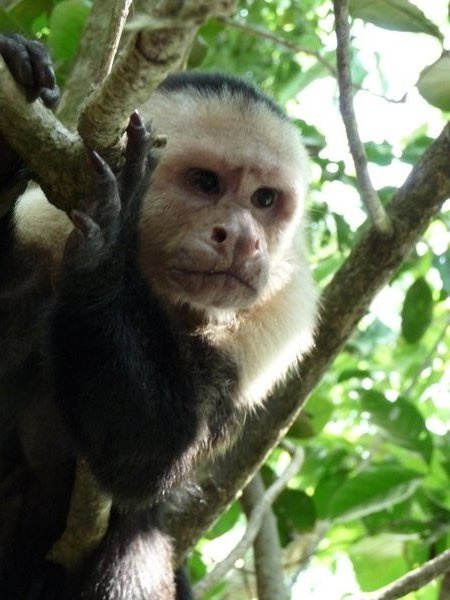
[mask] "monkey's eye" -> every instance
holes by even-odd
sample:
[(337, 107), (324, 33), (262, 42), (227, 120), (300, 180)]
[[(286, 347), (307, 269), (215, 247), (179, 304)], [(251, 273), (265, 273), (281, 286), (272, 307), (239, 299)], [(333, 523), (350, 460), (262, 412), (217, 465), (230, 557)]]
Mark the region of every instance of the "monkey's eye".
[(263, 187), (258, 189), (252, 194), (251, 199), (252, 204), (256, 207), (264, 209), (272, 207), (275, 203), (279, 194), (278, 191), (272, 188)]
[(207, 195), (217, 195), (220, 191), (220, 185), (218, 175), (212, 171), (198, 168), (190, 170), (187, 175), (189, 184), (194, 188)]

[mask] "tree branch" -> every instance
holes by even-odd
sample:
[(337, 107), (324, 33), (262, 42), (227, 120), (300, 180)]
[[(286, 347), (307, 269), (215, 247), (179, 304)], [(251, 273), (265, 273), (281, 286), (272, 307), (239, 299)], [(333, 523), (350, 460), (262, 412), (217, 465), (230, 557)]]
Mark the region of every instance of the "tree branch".
[[(79, 205), (80, 200), (89, 194), (90, 184), (89, 170), (86, 166), (85, 143), (98, 151), (115, 167), (120, 157), (120, 141), (131, 113), (150, 96), (151, 91), (183, 58), (200, 25), (213, 14), (224, 15), (234, 8), (234, 0), (216, 0), (209, 2), (202, 0), (187, 0), (180, 2), (166, 1), (158, 3), (159, 29), (143, 28), (133, 34), (122, 56), (116, 63), (111, 73), (91, 96), (80, 118), (79, 129), (84, 140), (69, 131), (38, 101), (30, 105), (25, 100), (21, 91), (13, 80), (4, 64), (0, 58), (0, 131), (36, 174), (37, 179), (50, 202), (67, 211)], [(105, 0), (96, 0), (97, 18), (105, 16)], [(69, 107), (66, 103), (63, 111), (67, 116), (76, 109), (76, 103)], [(94, 67), (99, 69), (99, 63), (94, 60), (89, 63), (88, 70), (91, 74)], [(93, 44), (92, 39), (86, 46), (82, 45), (83, 52)], [(90, 34), (96, 30), (92, 18)], [(150, 0), (146, 0), (147, 5), (154, 5)]]
[(117, 52), (125, 23), (133, 0), (121, 0), (116, 2), (115, 3), (113, 9), (107, 37), (105, 45), (105, 50), (100, 67), (97, 81), (102, 81), (111, 71)]
[[(262, 518), (261, 525), (253, 544), (253, 548), (258, 600), (287, 600), (290, 596), (288, 589), (284, 583), (282, 561), (282, 551), (279, 538), (276, 519), (271, 508), (267, 508)], [(253, 512), (264, 497), (265, 487), (259, 470), (244, 489), (241, 500), (241, 504), (248, 518), (250, 518)]]
[(247, 418), (241, 439), (228, 454), (209, 468), (206, 474), (198, 478), (198, 491), (195, 496), (186, 491), (182, 506), (178, 511), (171, 511), (167, 516), (170, 531), (176, 541), (178, 556), (182, 557), (232, 500), (262, 463), (267, 453), (275, 446), (296, 417), (307, 397), (329, 367), (378, 292), (389, 280), (408, 255), (444, 202), (450, 195), (450, 171), (448, 167), (450, 152), (450, 128), (448, 124), (442, 133), (426, 152), (388, 207), (388, 214), (392, 221), (392, 235), (381, 234), (373, 225), (368, 228), (322, 295), (322, 307), (320, 323), (317, 331), (315, 348), (302, 362), (299, 368), (300, 376), (294, 375), (267, 400), (265, 409)]
[(202, 0), (186, 0), (182, 2), (165, 1), (159, 3), (154, 13), (154, 19), (148, 20), (151, 26), (143, 29), (132, 35), (125, 48), (103, 85), (92, 94), (82, 112), (78, 124), (78, 130), (89, 146), (94, 147), (106, 156), (117, 147), (127, 123), (129, 115), (149, 98), (150, 94), (169, 72), (179, 68), (201, 25), (211, 16), (227, 14), (234, 9), (234, 0), (216, 0), (209, 2)]
[(351, 154), (353, 159), (362, 199), (375, 226), (381, 232), (391, 232), (390, 223), (385, 210), (378, 197), (372, 185), (367, 167), (367, 161), (363, 145), (360, 139), (352, 98), (352, 86), (350, 64), (350, 51), (349, 42), (350, 32), (348, 20), (348, 13), (347, 0), (333, 0), (337, 43), (337, 54), (338, 82), (340, 94), (339, 100), (342, 118), (345, 126)]
[(78, 196), (88, 189), (88, 181), (84, 159), (84, 148), (78, 135), (71, 133), (60, 122), (39, 100), (32, 104), (28, 104), (21, 89), (17, 85), (0, 56), (0, 131), (17, 152), (22, 156), (51, 201), (60, 208), (65, 208), (75, 204)]
[[(97, 50), (104, 47), (111, 20), (111, 0), (95, 0), (85, 26), (78, 51), (77, 57), (65, 86), (61, 99), (56, 111), (57, 116), (70, 128), (75, 129), (81, 105), (85, 102), (87, 97), (92, 93), (102, 61), (102, 53)], [(118, 6), (116, 0), (114, 0), (114, 7)]]
[(393, 600), (403, 597), (407, 594), (423, 587), (427, 584), (441, 575), (450, 571), (450, 551), (449, 549), (436, 557), (425, 563), (420, 567), (409, 572), (392, 583), (376, 591), (358, 596), (358, 600)]
[(260, 529), (262, 522), (267, 510), (285, 487), (290, 479), (298, 472), (304, 459), (304, 454), (303, 449), (297, 448), (289, 465), (282, 474), (266, 491), (260, 500), (253, 509), (248, 520), (247, 528), (241, 540), (230, 553), (225, 560), (218, 564), (211, 573), (210, 573), (195, 586), (195, 593), (199, 598), (211, 587), (217, 583), (234, 567), (234, 563), (246, 553), (254, 541)]

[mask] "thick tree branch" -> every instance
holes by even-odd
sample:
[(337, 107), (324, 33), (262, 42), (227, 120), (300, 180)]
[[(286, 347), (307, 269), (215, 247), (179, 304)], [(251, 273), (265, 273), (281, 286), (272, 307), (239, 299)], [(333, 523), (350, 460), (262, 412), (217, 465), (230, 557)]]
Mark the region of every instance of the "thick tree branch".
[[(261, 525), (253, 544), (253, 549), (258, 600), (287, 600), (290, 596), (288, 589), (284, 583), (282, 563), (282, 551), (279, 538), (276, 519), (272, 509), (267, 508), (262, 518)], [(266, 490), (259, 470), (243, 491), (242, 497), (240, 501), (248, 519), (263, 498)]]
[(293, 376), (268, 399), (265, 409), (247, 420), (240, 442), (220, 461), (214, 464), (198, 482), (198, 493), (192, 498), (187, 492), (181, 510), (168, 515), (170, 529), (177, 543), (180, 558), (202, 534), (231, 501), (261, 464), (269, 451), (279, 440), (296, 417), (302, 405), (349, 337), (379, 290), (384, 286), (402, 263), (450, 194), (450, 128), (448, 124), (442, 133), (420, 160), (388, 208), (393, 230), (391, 235), (380, 234), (373, 225), (369, 227), (322, 295), (321, 321), (317, 332), (315, 348), (300, 366), (300, 377)]
[(234, 9), (234, 0), (216, 0), (209, 2), (201, 0), (186, 0), (182, 2), (173, 2), (166, 0), (159, 3), (154, 13), (154, 20), (150, 20), (151, 26), (136, 33), (131, 37), (108, 78), (90, 97), (80, 116), (78, 127), (80, 133), (87, 143), (107, 156), (111, 148), (115, 148), (120, 140), (130, 115), (136, 107), (144, 103), (149, 97), (151, 93), (170, 71), (180, 68), (200, 26), (211, 16), (228, 14)]
[(0, 131), (14, 148), (25, 160), (30, 169), (35, 173), (36, 178), (51, 201), (61, 208), (65, 208), (76, 202), (77, 196), (87, 190), (88, 182), (84, 159), (84, 149), (79, 136), (68, 131), (53, 114), (39, 100), (31, 104), (26, 102), (23, 92), (14, 81), (2, 59), (0, 57)]
[(362, 199), (375, 226), (381, 232), (390, 232), (390, 224), (386, 212), (373, 187), (369, 176), (364, 148), (359, 136), (358, 128), (352, 100), (353, 95), (350, 64), (350, 49), (349, 45), (350, 29), (349, 30), (347, 0), (333, 0), (337, 43), (337, 60), (340, 110), (345, 127), (351, 153), (354, 163)]
[(390, 584), (380, 589), (373, 592), (364, 594), (358, 597), (358, 600), (393, 600), (403, 597), (409, 593), (419, 589), (438, 577), (446, 573), (450, 570), (450, 551), (449, 549), (436, 557), (425, 563), (420, 567), (409, 572), (402, 577)]

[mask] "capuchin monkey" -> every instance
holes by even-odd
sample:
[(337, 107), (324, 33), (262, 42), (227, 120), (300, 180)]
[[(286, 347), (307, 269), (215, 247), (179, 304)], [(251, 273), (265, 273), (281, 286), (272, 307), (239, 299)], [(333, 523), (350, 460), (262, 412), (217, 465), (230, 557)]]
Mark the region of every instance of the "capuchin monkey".
[[(304, 202), (308, 171), (306, 154), (295, 127), (272, 100), (243, 80), (225, 75), (192, 73), (172, 75), (163, 82), (139, 113), (151, 120), (152, 132), (167, 135), (167, 144), (157, 162), (151, 152), (148, 133), (138, 112), (132, 115), (128, 124), (125, 163), (120, 173), (114, 173), (97, 152), (87, 151), (94, 192), (70, 216), (52, 206), (36, 188), (20, 196), (30, 175), (22, 160), (1, 137), (0, 176), (2, 214), (0, 231), (0, 598), (42, 600), (74, 598), (93, 600), (167, 600), (190, 597), (188, 589), (173, 573), (171, 543), (157, 525), (158, 506), (194, 469), (198, 462), (224, 451), (238, 436), (246, 415), (259, 407), (271, 389), (311, 346), (318, 298), (303, 249)], [(74, 465), (80, 456), (87, 462), (101, 488), (113, 497), (113, 510), (105, 540), (73, 581), (45, 556), (64, 530), (73, 482)], [(51, 108), (59, 96), (45, 47), (17, 36), (0, 36), (0, 53), (30, 101), (40, 99)]]

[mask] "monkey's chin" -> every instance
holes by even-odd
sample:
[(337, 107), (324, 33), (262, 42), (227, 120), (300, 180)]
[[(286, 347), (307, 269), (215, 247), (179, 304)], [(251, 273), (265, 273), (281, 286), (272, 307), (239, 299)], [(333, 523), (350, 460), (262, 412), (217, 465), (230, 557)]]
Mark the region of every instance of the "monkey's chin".
[(218, 271), (208, 272), (174, 268), (170, 274), (170, 280), (174, 292), (178, 291), (182, 302), (188, 301), (191, 305), (201, 308), (238, 309), (248, 308), (255, 303), (259, 296), (258, 288), (252, 283), (229, 271)]

